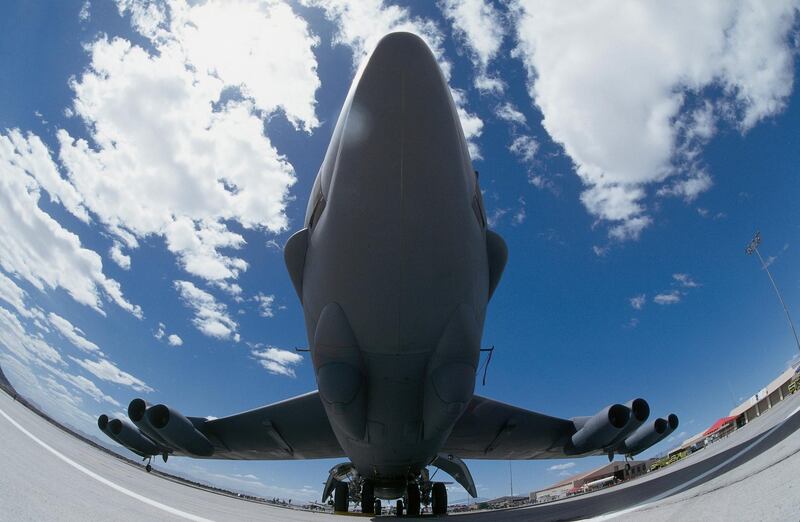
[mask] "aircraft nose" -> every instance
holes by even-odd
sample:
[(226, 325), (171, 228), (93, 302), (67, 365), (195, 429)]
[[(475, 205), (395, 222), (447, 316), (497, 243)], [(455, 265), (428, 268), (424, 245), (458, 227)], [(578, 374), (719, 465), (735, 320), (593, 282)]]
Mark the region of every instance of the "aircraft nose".
[(432, 52), (419, 36), (404, 32), (395, 32), (381, 39), (354, 84), (338, 151), (332, 191), (343, 190), (349, 195), (342, 199), (352, 202), (354, 197), (367, 206), (371, 200), (382, 208), (374, 210), (399, 216), (403, 213), (403, 201), (413, 201), (417, 209), (442, 205), (434, 198), (449, 197), (462, 192), (466, 197), (473, 174), (458, 116), (445, 79)]

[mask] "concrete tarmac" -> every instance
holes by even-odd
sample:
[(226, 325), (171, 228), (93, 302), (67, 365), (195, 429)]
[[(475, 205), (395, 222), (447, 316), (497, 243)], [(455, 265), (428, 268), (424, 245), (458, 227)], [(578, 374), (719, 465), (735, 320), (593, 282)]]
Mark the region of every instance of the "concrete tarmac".
[[(3, 471), (0, 475), (0, 520), (230, 520), (309, 521), (344, 520), (338, 516), (292, 510), (243, 500), (192, 487), (152, 474), (94, 448), (55, 427), (6, 395), (0, 392), (0, 438), (3, 442)], [(782, 520), (800, 520), (800, 482), (795, 479), (800, 471), (800, 393), (787, 399), (732, 435), (665, 469), (613, 488), (548, 504), (518, 509), (457, 515), (457, 519), (467, 522), (487, 520), (575, 520), (596, 517), (600, 520)]]

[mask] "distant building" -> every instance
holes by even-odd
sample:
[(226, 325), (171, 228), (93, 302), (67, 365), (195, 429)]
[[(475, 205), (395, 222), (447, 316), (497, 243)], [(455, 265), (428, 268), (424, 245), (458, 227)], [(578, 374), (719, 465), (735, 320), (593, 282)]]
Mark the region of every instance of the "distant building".
[(530, 493), (530, 502), (547, 502), (573, 495), (592, 491), (643, 475), (648, 470), (650, 461), (615, 461), (596, 469), (570, 477), (545, 489)]
[(767, 410), (788, 396), (796, 391), (797, 382), (800, 377), (800, 366), (793, 365), (774, 380), (767, 386), (735, 408), (730, 412), (729, 416), (736, 418), (736, 428), (741, 427), (759, 416)]

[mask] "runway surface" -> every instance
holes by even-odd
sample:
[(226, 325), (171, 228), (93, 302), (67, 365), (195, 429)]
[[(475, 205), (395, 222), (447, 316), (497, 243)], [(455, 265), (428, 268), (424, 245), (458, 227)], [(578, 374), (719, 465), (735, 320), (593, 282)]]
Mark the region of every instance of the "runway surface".
[[(224, 520), (309, 521), (346, 520), (338, 516), (292, 510), (242, 500), (191, 487), (154, 475), (98, 450), (60, 430), (0, 392), (0, 438), (3, 442), (3, 471), (0, 475), (0, 520), (188, 520)], [(607, 490), (544, 505), (512, 510), (455, 515), (466, 522), (489, 520), (574, 520), (601, 516), (598, 520), (796, 520), (800, 519), (800, 438), (800, 398), (800, 393), (782, 402), (755, 421), (721, 441), (664, 470)]]

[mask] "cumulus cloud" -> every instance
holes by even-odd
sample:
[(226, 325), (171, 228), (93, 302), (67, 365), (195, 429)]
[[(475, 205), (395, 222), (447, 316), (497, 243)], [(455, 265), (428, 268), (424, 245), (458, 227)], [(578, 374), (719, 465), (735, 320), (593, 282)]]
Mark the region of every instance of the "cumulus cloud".
[(593, 2), (576, 9), (573, 4), (535, 0), (518, 0), (511, 4), (518, 42), (515, 52), (527, 68), (530, 95), (543, 115), (543, 126), (554, 140), (564, 146), (586, 188), (581, 200), (590, 213), (611, 225), (609, 233), (614, 240), (635, 239), (652, 221), (647, 208), (647, 187), (655, 185), (663, 196), (672, 195), (691, 201), (711, 186), (711, 178), (696, 158), (700, 149), (713, 135), (718, 124), (728, 123), (745, 132), (762, 120), (783, 110), (793, 87), (793, 51), (789, 36), (798, 8), (796, 0), (775, 1), (767, 4), (753, 0), (688, 3)]
[(181, 346), (183, 345), (183, 341), (181, 337), (176, 334), (170, 334), (167, 338), (168, 344), (172, 346)]
[(54, 367), (48, 365), (47, 370), (80, 391), (89, 396), (98, 402), (105, 402), (118, 407), (122, 406), (119, 402), (112, 397), (106, 394), (92, 381), (81, 375), (75, 375)]
[(70, 359), (90, 373), (103, 380), (129, 387), (137, 391), (148, 393), (155, 390), (141, 380), (130, 374), (120, 369), (112, 362), (107, 359), (102, 358), (95, 361), (88, 359), (80, 359), (70, 356)]
[(205, 335), (219, 339), (232, 339), (238, 342), (239, 336), (236, 332), (238, 326), (236, 322), (232, 320), (228, 313), (225, 304), (217, 301), (214, 296), (198, 288), (191, 282), (178, 280), (173, 283), (185, 304), (194, 310), (193, 324)]
[(31, 317), (31, 313), (27, 308), (25, 304), (26, 292), (21, 288), (11, 279), (1, 272), (0, 273), (0, 298), (10, 304), (22, 317)]
[[(304, 5), (321, 8), (327, 19), (333, 22), (337, 28), (334, 37), (334, 43), (345, 45), (353, 51), (353, 64), (359, 64), (377, 44), (381, 37), (392, 31), (406, 31), (414, 33), (424, 39), (436, 57), (446, 79), (450, 78), (451, 65), (444, 55), (444, 36), (436, 23), (429, 19), (412, 16), (409, 9), (395, 5), (386, 5), (383, 0), (363, 0), (356, 2), (348, 0), (301, 0)], [(466, 97), (462, 90), (451, 89), (472, 158), (476, 159), (480, 158), (480, 150), (476, 142), (482, 131), (483, 124), (482, 119), (466, 110)]]
[(270, 373), (278, 375), (283, 375), (291, 377), (295, 377), (295, 372), (293, 367), (300, 363), (303, 359), (302, 354), (269, 346), (262, 350), (257, 349), (251, 350), (251, 355), (256, 358), (260, 365)]
[(682, 294), (678, 290), (674, 290), (669, 292), (664, 293), (660, 293), (654, 296), (653, 302), (660, 305), (666, 305), (677, 304), (682, 299)]
[(440, 0), (439, 5), (444, 15), (452, 25), (454, 34), (459, 42), (467, 48), (472, 62), (476, 70), (476, 76), (474, 82), (475, 87), (482, 91), (493, 92), (499, 94), (503, 92), (506, 84), (498, 77), (493, 77), (487, 72), (489, 64), (496, 56), (500, 50), (505, 33), (504, 20), (498, 10), (490, 3), (483, 0)]
[(520, 135), (515, 137), (511, 144), (509, 145), (508, 150), (520, 160), (526, 163), (531, 163), (534, 159), (539, 147), (538, 142), (533, 137), (526, 135)]
[(117, 241), (115, 241), (109, 251), (109, 255), (114, 262), (124, 270), (129, 270), (131, 266), (131, 258), (127, 255), (122, 252), (122, 245)]
[(646, 294), (640, 294), (629, 299), (631, 307), (637, 310), (641, 310), (644, 306), (646, 302)]
[(68, 320), (52, 312), (47, 315), (49, 321), (61, 335), (75, 346), (83, 351), (91, 353), (94, 352), (103, 355), (99, 347), (94, 343), (86, 339), (84, 332), (70, 323)]
[(15, 129), (4, 134), (0, 133), (0, 265), (7, 273), (14, 274), (40, 290), (61, 288), (79, 303), (89, 306), (105, 316), (102, 306), (103, 296), (137, 317), (143, 316), (140, 307), (131, 303), (124, 297), (118, 282), (104, 276), (101, 257), (95, 252), (82, 247), (80, 239), (39, 207), (39, 201), (44, 187), (51, 198), (61, 202), (65, 208), (80, 218), (87, 217), (78, 196), (65, 187), (47, 150), (36, 135), (23, 136)]
[(248, 265), (242, 258), (220, 252), (241, 249), (245, 239), (228, 228), (232, 221), (246, 228), (278, 233), (287, 227), (285, 208), (295, 178), (293, 168), (264, 135), (264, 120), (280, 112), (298, 129), (310, 131), (319, 124), (315, 114), (315, 93), (320, 84), (313, 49), (318, 43), (305, 21), (284, 2), (206, 2), (193, 5), (177, 0), (165, 4), (133, 0), (118, 0), (119, 12), (130, 15), (134, 28), (150, 41), (153, 52), (121, 38), (100, 38), (87, 46), (92, 58), (88, 69), (71, 83), (76, 99), (70, 112), (84, 121), (91, 139), (75, 138), (65, 130), (59, 130), (60, 159), (80, 200), (117, 239), (109, 254), (123, 268), (130, 267), (130, 258), (120, 248), (136, 249), (138, 240), (149, 235), (161, 235), (186, 272), (220, 284), (237, 277)]

